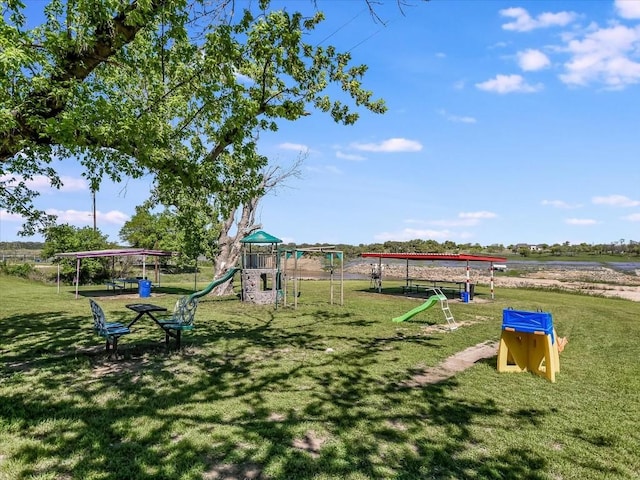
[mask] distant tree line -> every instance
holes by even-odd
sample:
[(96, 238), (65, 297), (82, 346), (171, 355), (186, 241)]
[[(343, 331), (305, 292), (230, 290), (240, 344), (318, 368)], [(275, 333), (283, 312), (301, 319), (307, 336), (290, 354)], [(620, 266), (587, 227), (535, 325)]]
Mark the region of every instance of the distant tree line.
[(29, 250), (41, 250), (44, 246), (44, 242), (16, 241), (11, 242), (0, 242), (0, 250), (8, 254), (10, 251)]
[[(365, 252), (384, 253), (459, 253), (505, 255), (517, 254), (524, 257), (547, 256), (610, 255), (621, 255), (640, 256), (640, 241), (626, 240), (622, 239), (614, 242), (599, 244), (572, 244), (568, 242), (552, 244), (536, 244), (533, 250), (529, 246), (494, 244), (484, 246), (477, 243), (464, 243), (458, 244), (452, 241), (438, 242), (434, 240), (415, 239), (408, 241), (388, 241), (383, 243), (361, 244), (357, 245), (316, 243), (287, 244), (283, 246), (302, 248), (331, 246), (344, 252), (347, 257), (354, 258)], [(109, 242), (104, 237), (93, 233), (88, 227), (80, 229), (66, 226), (50, 230), (49, 242), (0, 242), (0, 252), (8, 254), (30, 250), (42, 252), (42, 258), (47, 259), (49, 254), (66, 251), (73, 246), (76, 250), (89, 250), (97, 248), (111, 248), (119, 246)], [(155, 247), (170, 249), (178, 245), (166, 245), (156, 239), (153, 243)], [(133, 233), (123, 228), (124, 237), (136, 238)]]
[(576, 244), (572, 244), (568, 241), (561, 244), (557, 243), (552, 245), (544, 244), (538, 244), (532, 247), (528, 246), (511, 245), (508, 248), (513, 252), (525, 257), (545, 255), (559, 256), (598, 255), (621, 255), (640, 256), (640, 242), (631, 240), (627, 241), (621, 239), (620, 241), (601, 244), (590, 244), (584, 243)]

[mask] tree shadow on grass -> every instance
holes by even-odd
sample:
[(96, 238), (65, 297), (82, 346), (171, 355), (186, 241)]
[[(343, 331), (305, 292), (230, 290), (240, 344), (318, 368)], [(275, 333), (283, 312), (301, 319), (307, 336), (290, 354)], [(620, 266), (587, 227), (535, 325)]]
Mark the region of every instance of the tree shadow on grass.
[[(214, 320), (212, 313), (205, 314), (187, 338), (185, 349), (160, 355), (146, 336), (138, 353), (123, 361), (109, 362), (102, 356), (78, 353), (75, 347), (90, 335), (78, 328), (79, 323), (90, 325), (88, 318), (71, 317), (61, 312), (12, 318), (4, 332), (19, 342), (12, 351), (14, 358), (49, 358), (38, 363), (35, 381), (8, 370), (0, 389), (0, 432), (12, 440), (0, 440), (0, 454), (11, 460), (0, 465), (12, 478), (23, 479), (46, 474), (58, 478), (239, 478), (310, 479), (319, 476), (343, 478), (356, 474), (372, 479), (403, 478), (541, 478), (547, 461), (533, 453), (509, 450), (497, 457), (482, 454), (483, 439), (474, 434), (473, 425), (504, 414), (491, 400), (458, 399), (452, 394), (458, 386), (454, 379), (416, 389), (399, 386), (407, 371), (390, 369), (381, 357), (409, 345), (436, 349), (442, 340), (422, 335), (367, 335), (362, 331), (372, 324), (371, 319), (322, 310), (282, 318), (278, 312), (252, 312)], [(522, 414), (533, 419), (545, 413), (531, 410)], [(65, 332), (52, 338), (52, 330)], [(340, 347), (329, 351), (326, 344)], [(69, 360), (80, 356), (80, 363)], [(68, 352), (55, 358), (54, 353)]]
[(0, 329), (0, 345), (5, 347), (2, 352), (5, 358), (22, 359), (32, 359), (48, 355), (63, 356), (80, 344), (85, 343), (88, 337), (87, 332), (91, 327), (91, 321), (84, 317), (74, 317), (65, 312), (58, 311), (37, 314), (19, 315), (14, 315), (2, 320), (2, 329)]

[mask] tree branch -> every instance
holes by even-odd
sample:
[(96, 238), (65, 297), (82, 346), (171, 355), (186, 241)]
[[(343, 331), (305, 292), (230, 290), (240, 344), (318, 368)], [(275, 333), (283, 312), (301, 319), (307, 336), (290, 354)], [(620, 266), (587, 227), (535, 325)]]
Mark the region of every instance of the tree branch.
[(81, 54), (71, 45), (61, 59), (57, 69), (58, 73), (51, 76), (47, 88), (33, 90), (27, 99), (13, 114), (18, 127), (12, 130), (0, 144), (0, 161), (4, 161), (18, 153), (24, 146), (24, 140), (42, 144), (52, 144), (54, 140), (42, 131), (42, 122), (30, 122), (35, 117), (45, 120), (54, 118), (65, 109), (68, 101), (66, 95), (57, 92), (68, 92), (70, 82), (82, 82), (100, 65), (116, 54), (123, 47), (133, 41), (137, 33), (148, 24), (148, 20), (158, 13), (165, 2), (161, 0), (152, 0), (147, 14), (137, 23), (131, 22), (131, 17), (136, 15), (140, 9), (137, 0), (133, 0), (122, 12), (114, 16), (111, 24), (98, 26), (94, 36), (95, 42), (91, 48)]

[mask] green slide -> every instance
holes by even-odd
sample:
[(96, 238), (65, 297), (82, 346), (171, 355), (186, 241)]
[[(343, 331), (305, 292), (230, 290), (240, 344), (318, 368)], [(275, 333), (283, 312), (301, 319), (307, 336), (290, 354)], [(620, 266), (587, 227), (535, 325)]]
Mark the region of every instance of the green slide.
[(429, 308), (435, 304), (439, 301), (446, 297), (439, 295), (433, 295), (428, 298), (426, 302), (404, 314), (398, 317), (392, 319), (393, 322), (402, 322), (409, 319), (415, 315)]
[(224, 275), (214, 280), (202, 290), (193, 293), (189, 296), (189, 300), (201, 297), (211, 292), (213, 288), (219, 285), (224, 283), (232, 278), (239, 269), (234, 267), (226, 271)]

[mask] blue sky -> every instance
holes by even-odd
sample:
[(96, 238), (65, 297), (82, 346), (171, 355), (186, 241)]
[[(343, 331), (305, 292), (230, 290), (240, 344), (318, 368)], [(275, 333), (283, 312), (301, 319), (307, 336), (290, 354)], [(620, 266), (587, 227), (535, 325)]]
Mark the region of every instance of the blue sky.
[[(461, 243), (605, 243), (640, 239), (640, 0), (527, 1), (415, 0), (400, 11), (392, 0), (376, 8), (385, 25), (372, 19), (363, 0), (317, 0), (327, 19), (309, 40), (351, 50), (354, 62), (370, 66), (363, 85), (386, 100), (389, 111), (382, 116), (364, 112), (356, 126), (339, 126), (317, 111), (297, 122), (283, 123), (277, 133), (261, 134), (259, 149), (276, 164), (289, 165), (303, 152), (302, 175), (263, 200), (257, 219), (265, 230), (287, 241), (302, 243), (337, 243), (356, 244), (420, 238)], [(38, 205), (59, 215), (59, 220), (79, 226), (92, 225), (90, 192), (73, 161), (59, 164), (65, 186), (61, 191), (51, 191), (43, 181)], [(117, 185), (104, 183), (97, 195), (98, 228), (116, 242), (120, 228), (148, 194), (150, 177)], [(0, 241), (28, 240), (17, 236), (21, 220), (0, 211)], [(314, 3), (301, 1), (295, 6), (311, 10)], [(273, 2), (291, 9), (292, 2)]]

